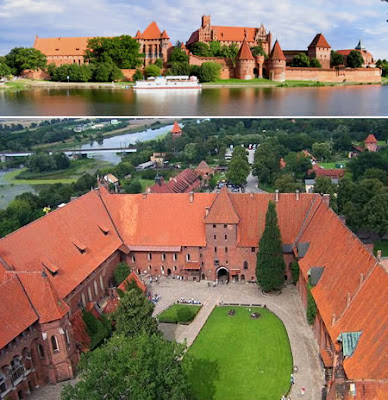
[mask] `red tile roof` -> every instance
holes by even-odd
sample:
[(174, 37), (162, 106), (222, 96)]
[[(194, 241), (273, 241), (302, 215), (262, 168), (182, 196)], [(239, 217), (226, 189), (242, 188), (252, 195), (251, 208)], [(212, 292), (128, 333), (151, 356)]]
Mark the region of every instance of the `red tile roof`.
[(139, 29), (134, 37), (134, 39), (143, 39), (143, 36), (141, 32), (140, 31)]
[(364, 143), (376, 144), (377, 142), (377, 140), (373, 134), (369, 134), (367, 138), (364, 141)]
[(213, 26), (211, 27), (217, 34), (217, 40), (222, 41), (227, 41), (242, 42), (246, 36), (247, 42), (254, 42), (256, 34), (258, 29), (256, 28), (243, 27), (223, 26)]
[(35, 42), (33, 47), (41, 52), (47, 56), (83, 56), (87, 48), (90, 37), (68, 37), (46, 38), (42, 38), (36, 37)]
[[(0, 285), (0, 337), (0, 350), (31, 325), (39, 319), (33, 308), (19, 280), (16, 276), (11, 276)], [(2, 267), (0, 263), (0, 270)]]
[(149, 188), (150, 193), (187, 193), (193, 191), (200, 186), (200, 181), (196, 172), (190, 169), (186, 169), (175, 177), (170, 179), (168, 182), (161, 181), (161, 184), (157, 183)]
[(331, 47), (328, 43), (323, 34), (319, 33), (315, 36), (315, 37), (311, 43), (308, 47), (318, 47), (327, 48), (331, 48)]
[(286, 58), (277, 39), (276, 41), (271, 52), (270, 58), (274, 60), (286, 60)]
[(144, 292), (145, 292), (147, 288), (146, 287), (142, 280), (140, 278), (136, 273), (135, 271), (132, 271), (129, 275), (118, 287), (118, 289), (122, 290), (124, 293), (126, 290), (126, 284), (132, 281), (135, 281), (136, 285)]
[(82, 352), (88, 351), (91, 341), (91, 340), (88, 334), (86, 325), (83, 319), (82, 309), (78, 309), (70, 318), (70, 322), (71, 322), (74, 334), (74, 338), (76, 345), (80, 348)]
[(229, 193), (225, 185), (221, 190), (217, 196), (210, 209), (209, 213), (205, 219), (205, 223), (210, 224), (237, 224), (240, 219), (238, 215), (230, 198)]
[(182, 131), (182, 130), (177, 121), (175, 121), (173, 127), (171, 131), (173, 133), (181, 133)]
[(238, 53), (237, 58), (239, 60), (254, 60), (254, 58), (251, 51), (246, 38), (244, 38), (244, 40), (240, 49)]
[(169, 39), (169, 37), (166, 31), (167, 30), (164, 30), (161, 35), (161, 38), (164, 39)]
[(154, 21), (152, 22), (151, 22), (145, 30), (142, 35), (143, 37), (143, 39), (160, 39), (161, 37), (161, 32), (156, 22)]

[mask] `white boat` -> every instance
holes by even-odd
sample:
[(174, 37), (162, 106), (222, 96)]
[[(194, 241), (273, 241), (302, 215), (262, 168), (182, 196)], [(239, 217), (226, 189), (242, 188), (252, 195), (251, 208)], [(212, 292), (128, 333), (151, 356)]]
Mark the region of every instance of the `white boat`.
[(137, 81), (133, 88), (136, 90), (141, 90), (164, 89), (171, 89), (200, 90), (202, 86), (201, 85), (198, 80), (196, 76), (168, 76), (164, 77), (160, 76), (158, 77), (151, 77), (146, 80), (141, 81)]

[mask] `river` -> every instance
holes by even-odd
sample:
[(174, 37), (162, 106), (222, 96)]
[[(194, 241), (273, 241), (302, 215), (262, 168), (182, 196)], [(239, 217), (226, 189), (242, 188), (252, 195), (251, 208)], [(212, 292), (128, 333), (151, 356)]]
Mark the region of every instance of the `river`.
[(322, 87), (284, 88), (274, 87), (214, 88), (205, 88), (198, 93), (179, 91), (151, 91), (147, 93), (136, 93), (131, 89), (108, 89), (38, 88), (16, 91), (0, 91), (0, 116), (172, 116), (176, 117), (181, 116), (388, 116), (388, 85), (348, 85), (350, 86)]

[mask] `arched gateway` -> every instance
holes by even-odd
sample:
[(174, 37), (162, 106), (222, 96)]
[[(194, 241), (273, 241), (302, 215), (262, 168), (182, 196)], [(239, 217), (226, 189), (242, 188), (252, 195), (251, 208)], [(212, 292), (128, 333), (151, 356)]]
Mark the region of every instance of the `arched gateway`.
[(229, 281), (229, 270), (225, 267), (219, 267), (217, 271), (217, 278), (219, 283), (225, 283)]

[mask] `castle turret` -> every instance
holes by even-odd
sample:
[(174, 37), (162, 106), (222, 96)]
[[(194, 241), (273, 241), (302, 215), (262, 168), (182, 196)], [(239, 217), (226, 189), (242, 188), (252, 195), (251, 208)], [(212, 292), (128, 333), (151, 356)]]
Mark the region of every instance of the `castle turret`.
[(248, 44), (246, 35), (237, 56), (236, 75), (238, 79), (246, 79), (246, 80), (254, 78), (254, 69), (256, 63)]
[(323, 68), (330, 68), (331, 51), (331, 47), (328, 43), (323, 34), (319, 33), (315, 37), (311, 43), (308, 47), (308, 55), (309, 59), (316, 58), (320, 63)]
[(286, 62), (286, 58), (284, 54), (278, 41), (276, 40), (270, 56), (268, 62), (269, 79), (279, 82), (284, 82), (285, 80)]

